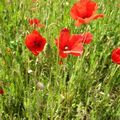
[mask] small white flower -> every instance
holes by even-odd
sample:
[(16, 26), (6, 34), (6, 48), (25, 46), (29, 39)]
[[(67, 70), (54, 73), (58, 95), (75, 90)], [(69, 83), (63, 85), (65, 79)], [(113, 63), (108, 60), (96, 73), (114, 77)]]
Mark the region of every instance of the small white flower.
[(69, 4), (69, 2), (66, 2), (66, 6), (70, 5)]
[(33, 72), (30, 68), (30, 70), (28, 70), (28, 74), (32, 73)]

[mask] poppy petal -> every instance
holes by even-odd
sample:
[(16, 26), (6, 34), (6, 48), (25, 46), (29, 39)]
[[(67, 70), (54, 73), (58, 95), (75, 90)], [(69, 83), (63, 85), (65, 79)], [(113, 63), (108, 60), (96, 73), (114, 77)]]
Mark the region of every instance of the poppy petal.
[(38, 51), (30, 51), (36, 56), (40, 53)]
[(73, 36), (72, 34), (69, 42), (69, 46), (75, 46), (73, 45), (80, 43), (78, 42), (82, 42), (83, 38), (83, 35), (81, 34), (73, 34)]
[(70, 33), (69, 29), (65, 28), (63, 29), (62, 29), (60, 33), (59, 44), (60, 47), (64, 47), (65, 43), (66, 45), (67, 43), (68, 42), (70, 37)]
[(80, 26), (82, 24), (86, 23), (84, 19), (80, 18), (75, 22), (75, 26)]
[(37, 30), (33, 30), (32, 33), (35, 34), (39, 35), (39, 32)]
[(30, 19), (29, 22), (30, 25), (34, 25), (38, 27), (44, 27), (44, 25), (42, 24), (40, 24), (40, 20), (39, 20), (36, 18), (32, 19)]
[(86, 32), (88, 33), (83, 34), (83, 37), (82, 42), (86, 44), (88, 44), (92, 41), (93, 37), (93, 36), (90, 32)]
[(93, 16), (93, 19), (102, 18), (104, 17), (104, 14), (95, 14), (97, 15)]
[(120, 64), (120, 48), (117, 48), (113, 50), (112, 53), (111, 57), (113, 62), (117, 64)]
[(90, 21), (95, 19), (104, 17), (104, 14), (98, 14), (94, 15), (90, 17), (85, 19), (85, 24), (89, 23)]
[(86, 7), (84, 7), (86, 3), (76, 2), (78, 3), (75, 3), (71, 9), (70, 14), (72, 18), (76, 20), (80, 18), (84, 18), (82, 17), (86, 16), (86, 10), (87, 12)]
[(63, 52), (65, 51), (60, 51), (59, 54), (61, 58), (65, 58), (69, 55)]
[(73, 49), (72, 47), (71, 54), (75, 56), (79, 56), (82, 55), (83, 51), (83, 44), (81, 42), (75, 46), (74, 47)]
[(88, 18), (96, 13), (96, 12), (98, 8), (97, 3), (90, 1), (88, 2), (86, 8), (87, 6), (87, 13), (86, 17)]

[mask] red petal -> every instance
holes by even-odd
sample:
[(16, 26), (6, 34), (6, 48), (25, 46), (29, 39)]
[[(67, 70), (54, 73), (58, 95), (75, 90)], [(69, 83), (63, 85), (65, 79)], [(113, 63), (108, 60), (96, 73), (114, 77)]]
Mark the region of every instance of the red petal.
[(84, 34), (83, 33), (83, 38), (82, 42), (86, 44), (88, 44), (92, 41), (93, 37), (93, 35), (89, 32)]
[(104, 14), (98, 14), (94, 15), (93, 19), (102, 18), (104, 17)]
[(83, 52), (83, 47), (82, 43), (83, 37), (81, 34), (75, 34), (73, 35), (72, 35), (70, 40), (69, 43), (70, 48), (71, 46), (70, 54), (74, 55), (75, 56), (80, 56)]
[(45, 25), (44, 24), (40, 24), (40, 23), (36, 26), (41, 27), (45, 27)]
[(36, 57), (39, 53), (39, 51), (31, 51)]
[(40, 24), (40, 20), (39, 20), (35, 18), (34, 19), (30, 19), (29, 22), (30, 25), (36, 25), (38, 27), (44, 27), (46, 25)]
[(32, 33), (35, 34), (40, 35), (38, 31), (37, 30), (33, 30)]
[(85, 24), (85, 20), (81, 18), (80, 20), (80, 18), (76, 21), (75, 26), (80, 26), (81, 24)]
[(75, 56), (78, 56), (82, 55), (83, 51), (83, 45), (80, 41), (77, 45), (76, 43), (76, 47), (75, 45), (73, 49), (72, 47), (71, 54)]
[(29, 22), (30, 25), (37, 24), (41, 22), (37, 19), (35, 17), (34, 19), (30, 19)]
[(72, 18), (76, 20), (80, 17), (83, 18), (85, 16), (86, 12), (86, 7), (82, 4), (79, 2), (75, 4), (74, 4), (72, 8), (71, 9), (70, 13)]
[(66, 28), (65, 28), (61, 30), (60, 34), (59, 43), (59, 47), (61, 48), (65, 46), (69, 40), (70, 38), (70, 31)]
[(96, 13), (97, 9), (98, 9), (97, 5), (98, 4), (92, 1), (89, 1), (87, 4), (87, 17), (86, 15), (87, 18), (91, 16)]
[(62, 51), (60, 51), (59, 54), (61, 58), (65, 58), (69, 55), (67, 54)]
[(113, 62), (117, 64), (120, 64), (120, 48), (117, 48), (113, 50), (112, 53), (111, 57)]
[(33, 41), (35, 38), (34, 34), (30, 34), (28, 35), (27, 36), (25, 42), (26, 45), (29, 49), (33, 47)]
[(55, 44), (56, 42), (56, 46), (57, 46), (59, 50), (59, 54), (61, 58), (64, 58), (68, 56), (66, 55), (68, 54), (64, 53), (63, 49), (64, 50), (65, 45), (67, 45), (69, 41), (70, 37), (70, 31), (66, 28), (65, 28), (61, 30), (59, 39), (56, 39)]
[(82, 42), (83, 38), (84, 37), (80, 34), (73, 34), (70, 39), (69, 41), (69, 45), (71, 48), (75, 45), (81, 42)]
[(95, 14), (97, 15), (93, 15), (90, 17), (83, 20), (85, 20), (85, 24), (87, 24), (91, 21), (95, 19), (104, 17), (104, 15), (102, 14)]

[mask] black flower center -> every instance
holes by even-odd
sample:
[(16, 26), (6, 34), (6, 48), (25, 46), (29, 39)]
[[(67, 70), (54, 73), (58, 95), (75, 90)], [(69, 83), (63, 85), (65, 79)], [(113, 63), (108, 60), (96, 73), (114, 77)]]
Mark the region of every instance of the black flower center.
[(36, 47), (40, 47), (41, 44), (39, 43), (41, 42), (35, 41), (34, 42), (34, 46)]

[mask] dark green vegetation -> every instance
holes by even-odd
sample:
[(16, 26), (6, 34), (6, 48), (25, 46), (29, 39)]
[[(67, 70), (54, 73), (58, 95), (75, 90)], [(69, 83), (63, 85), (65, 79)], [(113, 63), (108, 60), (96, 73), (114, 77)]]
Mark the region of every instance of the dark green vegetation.
[[(99, 13), (104, 13), (105, 17), (92, 22), (88, 25), (83, 25), (78, 28), (74, 26), (74, 20), (71, 19), (70, 14), (70, 9), (73, 4), (76, 0), (38, 0), (39, 2), (33, 4), (30, 0), (0, 0), (0, 82), (1, 82), (0, 86), (5, 90), (5, 94), (0, 96), (0, 120), (61, 120), (120, 120), (120, 66), (112, 63), (111, 58), (111, 51), (116, 47), (120, 46), (120, 5), (119, 0), (96, 0), (99, 5)], [(60, 30), (65, 27), (70, 28), (72, 33), (80, 33), (84, 32), (89, 31), (95, 36), (91, 44), (85, 46), (83, 55), (79, 57), (70, 56), (66, 59), (62, 60), (64, 64), (60, 65), (58, 64), (59, 60), (58, 53), (57, 49), (55, 45), (55, 40), (59, 35)], [(34, 29), (28, 25), (28, 19), (35, 17), (39, 19), (46, 25), (45, 28), (38, 29), (41, 34), (46, 38), (48, 43), (46, 47), (42, 53), (40, 53), (38, 57), (34, 57), (25, 46), (24, 41), (26, 35)], [(36, 90), (36, 81), (41, 81), (44, 85), (44, 90)], [(27, 70), (32, 70), (33, 72), (29, 74)]]

